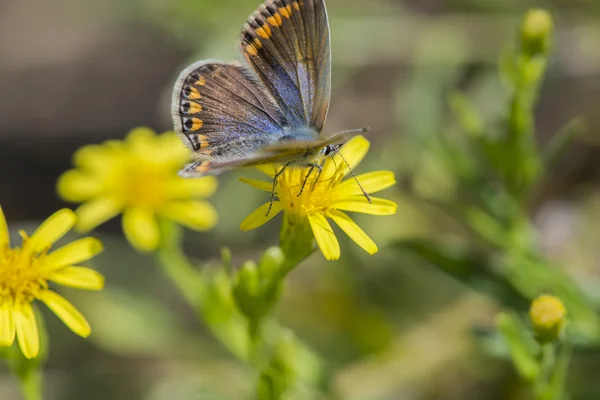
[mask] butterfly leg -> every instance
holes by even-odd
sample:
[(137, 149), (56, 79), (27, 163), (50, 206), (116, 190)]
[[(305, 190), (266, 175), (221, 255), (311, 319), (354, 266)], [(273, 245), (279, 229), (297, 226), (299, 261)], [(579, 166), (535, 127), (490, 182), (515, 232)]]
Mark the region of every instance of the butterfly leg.
[(311, 191), (314, 191), (315, 187), (318, 182), (323, 171), (323, 167), (319, 164), (314, 164), (314, 168), (315, 167), (319, 170), (316, 178), (311, 186)]
[(306, 165), (311, 167), (310, 168), (307, 173), (304, 180), (300, 190), (298, 194), (297, 193), (297, 197), (300, 197), (303, 192), (307, 182), (315, 167), (315, 164), (308, 164)]
[(276, 191), (276, 187), (277, 179), (291, 163), (287, 163), (274, 175), (273, 180), (273, 184), (270, 198), (270, 202), (269, 207), (267, 211), (266, 216), (268, 216), (272, 208)]
[(299, 198), (303, 192), (305, 188), (306, 184), (308, 180), (315, 168), (319, 170), (318, 174), (315, 180), (311, 186), (311, 191), (314, 190), (314, 189), (323, 170), (322, 166), (319, 164), (315, 163), (311, 163), (306, 165), (311, 167), (310, 168), (307, 173), (302, 185), (300, 191), (297, 195)]

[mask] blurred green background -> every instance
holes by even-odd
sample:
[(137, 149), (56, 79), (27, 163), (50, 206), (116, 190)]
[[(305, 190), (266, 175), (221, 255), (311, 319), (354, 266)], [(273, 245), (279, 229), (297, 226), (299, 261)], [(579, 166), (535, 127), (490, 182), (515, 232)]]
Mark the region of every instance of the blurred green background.
[[(597, 1), (451, 0), (327, 0), (332, 36), (333, 68), (332, 100), (325, 132), (370, 126), (371, 152), (356, 171), (393, 170), (399, 184), (382, 196), (399, 202), (396, 217), (357, 217), (358, 222), (380, 246), (380, 252), (371, 258), (341, 234), (342, 256), (339, 262), (327, 262), (316, 253), (292, 273), (274, 316), (327, 361), (330, 398), (357, 400), (435, 399), (528, 399), (528, 389), (519, 379), (494, 328), (494, 317), (504, 307), (526, 312), (529, 299), (543, 291), (572, 293), (571, 288), (554, 287), (566, 275), (586, 300), (575, 328), (579, 338), (566, 385), (572, 399), (600, 399), (600, 354), (597, 313), (600, 302), (600, 167), (597, 134), (600, 124), (600, 5)], [(71, 166), (71, 154), (82, 145), (122, 137), (135, 126), (149, 126), (160, 132), (172, 129), (169, 112), (172, 81), (187, 64), (198, 59), (238, 59), (237, 36), (245, 18), (259, 6), (259, 0), (1, 0), (0, 5), (0, 201), (11, 227), (30, 229), (64, 204), (55, 195), (56, 178)], [(76, 336), (47, 311), (52, 350), (45, 371), (47, 400), (110, 399), (248, 399), (256, 381), (256, 372), (236, 360), (205, 329), (154, 264), (154, 258), (133, 252), (122, 237), (118, 218), (94, 233), (105, 241), (106, 251), (92, 264), (107, 277), (106, 289), (98, 293), (69, 291), (67, 296), (90, 320), (94, 332), (88, 341)], [(498, 198), (493, 180), (469, 180), (448, 166), (448, 153), (465, 166), (484, 154), (461, 148), (461, 134), (449, 102), (456, 90), (463, 91), (488, 125), (501, 124), (509, 95), (498, 74), (498, 59), (507, 46), (516, 42), (519, 23), (525, 11), (533, 6), (548, 9), (555, 19), (554, 45), (535, 111), (535, 141), (542, 149), (573, 117), (583, 117), (569, 126), (584, 133), (543, 172), (528, 195), (518, 199), (518, 214), (527, 217), (527, 231), (545, 262), (535, 266), (519, 265), (519, 274), (498, 272), (516, 244), (499, 244), (463, 221), (479, 203), (464, 199)], [(221, 215), (217, 228), (207, 233), (186, 232), (186, 252), (201, 261), (218, 259), (221, 246), (229, 246), (237, 264), (277, 243), (278, 222), (242, 234), (238, 225), (267, 195), (238, 182), (239, 172), (221, 177), (218, 192), (211, 200)], [(0, 369), (0, 400), (18, 399), (18, 386), (5, 369)], [(320, 398), (308, 392), (298, 398)], [(514, 154), (501, 155), (509, 164)]]

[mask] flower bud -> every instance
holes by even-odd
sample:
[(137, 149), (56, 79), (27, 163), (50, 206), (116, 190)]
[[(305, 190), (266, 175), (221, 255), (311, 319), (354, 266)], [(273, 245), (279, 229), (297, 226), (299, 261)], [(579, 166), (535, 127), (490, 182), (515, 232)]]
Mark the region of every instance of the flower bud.
[(252, 297), (258, 294), (260, 290), (260, 280), (257, 267), (255, 263), (251, 261), (246, 261), (240, 269), (238, 273), (237, 280), (235, 284), (236, 289), (242, 290), (247, 297)]
[(547, 11), (540, 9), (530, 9), (527, 13), (524, 18), (521, 29), (522, 51), (532, 57), (541, 54), (545, 54), (548, 52), (550, 45), (550, 38), (553, 28), (553, 21), (551, 16)]
[(549, 295), (541, 295), (532, 301), (529, 313), (531, 323), (537, 339), (542, 343), (547, 343), (555, 341), (560, 337), (566, 321), (566, 310), (561, 300), (555, 296)]
[(272, 280), (277, 279), (277, 275), (281, 266), (285, 260), (285, 257), (282, 250), (278, 247), (274, 246), (267, 249), (263, 254), (260, 261), (259, 265), (260, 275), (265, 279)]

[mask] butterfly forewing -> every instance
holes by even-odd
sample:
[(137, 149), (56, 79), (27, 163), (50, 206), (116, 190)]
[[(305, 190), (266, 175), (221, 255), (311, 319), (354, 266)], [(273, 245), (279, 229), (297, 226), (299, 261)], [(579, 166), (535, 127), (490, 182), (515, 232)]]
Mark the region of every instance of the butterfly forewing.
[(206, 61), (193, 64), (182, 72), (174, 88), (172, 113), (175, 130), (184, 136), (184, 142), (192, 149), (199, 160), (213, 160), (223, 162), (235, 160), (274, 142), (281, 136), (284, 129), (289, 124), (283, 113), (252, 72), (246, 67), (237, 64)]
[(324, 0), (269, 0), (252, 15), (241, 32), (241, 50), (248, 63), (253, 69), (286, 116), (292, 127), (309, 126), (320, 132), (323, 126), (328, 109), (331, 87), (330, 68), (331, 62), (329, 29)]

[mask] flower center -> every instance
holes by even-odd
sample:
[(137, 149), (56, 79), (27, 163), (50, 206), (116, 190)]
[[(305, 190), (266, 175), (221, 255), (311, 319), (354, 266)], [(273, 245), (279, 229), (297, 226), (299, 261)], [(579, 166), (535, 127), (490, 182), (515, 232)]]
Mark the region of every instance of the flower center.
[(118, 193), (122, 204), (126, 205), (144, 207), (155, 209), (162, 205), (166, 200), (166, 186), (167, 182), (171, 176), (167, 175), (165, 169), (145, 160), (135, 160), (127, 165), (126, 169), (120, 173), (119, 179), (114, 181), (114, 192)]
[(8, 304), (15, 305), (31, 302), (40, 296), (41, 292), (47, 289), (48, 285), (40, 267), (44, 254), (37, 257), (32, 255), (23, 248), (6, 248), (0, 248), (0, 305)]
[[(305, 215), (316, 211), (321, 212), (326, 210), (330, 206), (332, 199), (332, 192), (335, 185), (334, 178), (325, 179), (323, 176), (318, 177), (318, 170), (315, 168), (306, 180), (309, 168), (288, 168), (278, 179), (276, 193), (285, 210), (296, 214)], [(315, 181), (319, 178), (318, 182)]]

